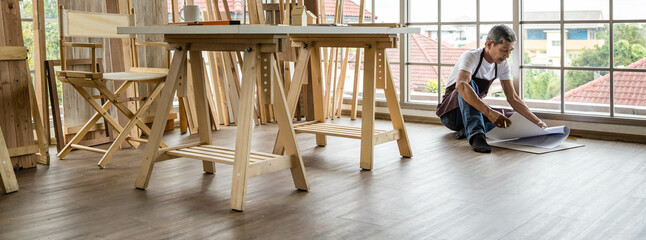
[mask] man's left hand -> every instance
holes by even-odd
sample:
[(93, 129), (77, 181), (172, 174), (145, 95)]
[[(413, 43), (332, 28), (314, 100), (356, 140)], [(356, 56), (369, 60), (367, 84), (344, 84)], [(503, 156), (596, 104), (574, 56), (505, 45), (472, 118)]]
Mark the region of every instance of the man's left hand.
[(542, 121), (539, 121), (536, 125), (544, 129), (548, 127), (547, 124)]

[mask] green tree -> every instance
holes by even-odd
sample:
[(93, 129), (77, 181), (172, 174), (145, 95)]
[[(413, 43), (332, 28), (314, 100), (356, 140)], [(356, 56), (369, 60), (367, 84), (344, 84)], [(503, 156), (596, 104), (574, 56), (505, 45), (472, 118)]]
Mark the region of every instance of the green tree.
[[(635, 25), (619, 24), (614, 27), (614, 39), (617, 39), (614, 43), (614, 66), (626, 66), (646, 57), (646, 30), (641, 26)], [(604, 32), (599, 32), (600, 39), (604, 40), (604, 44), (600, 46), (598, 45), (591, 49), (586, 49), (577, 57), (572, 60), (572, 66), (605, 67), (610, 66), (609, 57), (610, 52), (608, 34)], [(566, 75), (565, 90), (568, 91), (595, 79), (594, 71), (568, 71)], [(607, 74), (607, 72), (600, 72), (601, 75)]]
[[(58, 13), (57, 2), (56, 0), (44, 0), (45, 26), (46, 57), (47, 60), (55, 60), (60, 58), (59, 53), (59, 30), (57, 18)], [(23, 22), (22, 25), (23, 38), (25, 47), (27, 47), (30, 54), (28, 61), (32, 70), (34, 66), (33, 62), (34, 58), (34, 35), (33, 22)], [(32, 0), (23, 0), (21, 3), (21, 18), (32, 18), (33, 14), (33, 7)], [(57, 82), (59, 101), (62, 101), (61, 97), (60, 82)]]
[(438, 84), (437, 80), (429, 80), (425, 85), (425, 90), (426, 88), (427, 92), (433, 93), (437, 93), (438, 91)]
[(541, 71), (533, 69), (525, 70), (523, 79), (525, 87), (524, 88), (524, 97), (527, 99), (548, 100), (559, 95), (560, 91), (560, 78), (552, 71)]

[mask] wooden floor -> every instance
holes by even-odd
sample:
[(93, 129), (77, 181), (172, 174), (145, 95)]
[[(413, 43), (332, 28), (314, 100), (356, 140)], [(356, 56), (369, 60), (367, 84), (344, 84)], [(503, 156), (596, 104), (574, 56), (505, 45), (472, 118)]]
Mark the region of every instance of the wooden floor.
[[(17, 172), (20, 191), (0, 197), (0, 239), (321, 239), (646, 239), (646, 145), (585, 139), (577, 139), (587, 147), (539, 155), (494, 148), (492, 154), (478, 154), (471, 151), (465, 140), (453, 140), (453, 133), (439, 125), (415, 124), (407, 123), (414, 156), (409, 159), (400, 157), (395, 142), (379, 145), (375, 151), (375, 170), (362, 172), (359, 167), (359, 140), (328, 138), (328, 147), (316, 147), (313, 135), (301, 134), (297, 136), (311, 187), (309, 193), (295, 190), (288, 170), (254, 178), (249, 181), (245, 213), (229, 210), (232, 167), (218, 164), (216, 175), (204, 174), (200, 161), (181, 159), (156, 164), (148, 190), (136, 190), (133, 185), (144, 147), (119, 151), (106, 170), (95, 166), (101, 155), (89, 152), (74, 151), (64, 160), (55, 159), (55, 149), (51, 149), (52, 165)], [(277, 129), (275, 123), (254, 128), (253, 150), (269, 152)], [(213, 133), (214, 144), (233, 147), (236, 128), (229, 127)], [(164, 136), (169, 145), (196, 140), (198, 136), (181, 135), (176, 131)], [(360, 122), (344, 118), (333, 122), (360, 126)], [(377, 127), (387, 129), (391, 123), (378, 120)]]

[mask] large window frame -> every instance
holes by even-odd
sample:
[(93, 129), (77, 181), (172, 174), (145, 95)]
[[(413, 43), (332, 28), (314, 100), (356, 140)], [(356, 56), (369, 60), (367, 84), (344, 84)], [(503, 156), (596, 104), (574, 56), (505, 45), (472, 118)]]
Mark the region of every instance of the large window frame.
[[(646, 121), (642, 116), (617, 116), (615, 110), (614, 79), (615, 73), (628, 72), (635, 72), (646, 73), (646, 69), (632, 69), (616, 67), (614, 63), (614, 24), (646, 24), (646, 19), (615, 20), (613, 14), (613, 0), (609, 0), (609, 16), (607, 20), (566, 20), (564, 4), (566, 0), (560, 0), (559, 13), (561, 19), (552, 21), (522, 21), (523, 5), (523, 0), (513, 0), (513, 21), (480, 21), (480, 0), (476, 0), (476, 20), (471, 22), (442, 22), (442, 2), (447, 0), (437, 0), (437, 22), (411, 22), (409, 17), (410, 9), (410, 0), (400, 0), (400, 24), (411, 27), (422, 26), (437, 26), (439, 33), (441, 33), (442, 26), (451, 25), (475, 25), (477, 37), (476, 42), (477, 46), (481, 46), (480, 39), (481, 25), (502, 24), (509, 24), (517, 34), (518, 44), (517, 49), (511, 55), (512, 62), (513, 82), (517, 93), (523, 98), (523, 77), (522, 71), (526, 69), (532, 69), (555, 70), (560, 72), (560, 93), (561, 97), (559, 110), (554, 112), (532, 109), (540, 118), (581, 122), (617, 124), (643, 126)], [(609, 72), (610, 83), (609, 96), (610, 100), (608, 116), (604, 116), (567, 112), (565, 105), (565, 71), (572, 70), (602, 71)], [(566, 42), (565, 24), (580, 24), (582, 23), (607, 24), (609, 37), (610, 57), (609, 67), (587, 67), (565, 66), (566, 54), (564, 46)], [(526, 65), (522, 64), (523, 54), (522, 48), (523, 40), (521, 29), (522, 24), (560, 24), (561, 37), (560, 41), (561, 57), (559, 66), (538, 66)], [(434, 110), (439, 103), (444, 89), (440, 87), (437, 96), (437, 102), (425, 103), (410, 101), (409, 78), (409, 66), (432, 66), (440, 68), (453, 67), (453, 63), (441, 63), (442, 52), (441, 48), (442, 36), (438, 34), (438, 50), (437, 63), (409, 62), (409, 36), (403, 33), (400, 37), (400, 57), (399, 61), (392, 59), (392, 63), (399, 62), (400, 72), (400, 102), (403, 108), (411, 109)], [(441, 86), (441, 71), (438, 71), (438, 87)], [(372, 14), (378, 17), (379, 13), (374, 11), (374, 0), (369, 0), (373, 2)]]

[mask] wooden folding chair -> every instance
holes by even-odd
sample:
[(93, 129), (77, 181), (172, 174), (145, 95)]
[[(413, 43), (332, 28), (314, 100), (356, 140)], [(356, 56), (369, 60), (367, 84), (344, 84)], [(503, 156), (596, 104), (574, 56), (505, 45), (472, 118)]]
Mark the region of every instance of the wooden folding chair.
[[(98, 164), (101, 168), (105, 167), (124, 141), (135, 147), (148, 141), (137, 136), (131, 136), (131, 130), (137, 126), (145, 135), (150, 135), (150, 128), (141, 120), (142, 116), (162, 90), (168, 73), (168, 69), (131, 67), (128, 72), (104, 73), (97, 71), (96, 57), (96, 48), (102, 48), (102, 44), (70, 42), (66, 38), (73, 37), (112, 38), (131, 38), (131, 36), (116, 34), (117, 27), (134, 25), (134, 16), (130, 14), (112, 14), (63, 10), (61, 6), (59, 10), (61, 70), (55, 73), (60, 81), (71, 85), (97, 112), (59, 153), (58, 157), (62, 159), (73, 149), (78, 149), (96, 152), (105, 154)], [(108, 150), (85, 146), (78, 144), (88, 132), (96, 123), (101, 117), (119, 133)], [(92, 63), (91, 71), (72, 71), (67, 69), (65, 47), (75, 47), (90, 48)], [(128, 88), (137, 84), (154, 84), (154, 88), (147, 97), (141, 97), (119, 98)], [(107, 112), (113, 105), (129, 119), (128, 123), (123, 127)], [(139, 108), (134, 113), (123, 103), (132, 101), (141, 101)], [(115, 92), (110, 91), (107, 86), (108, 81), (123, 82)], [(93, 88), (99, 91), (100, 97), (93, 96), (84, 88)], [(104, 98), (108, 101), (101, 106), (96, 100), (98, 98)], [(130, 44), (134, 52), (135, 42), (131, 39)], [(160, 147), (167, 147), (162, 141)]]

